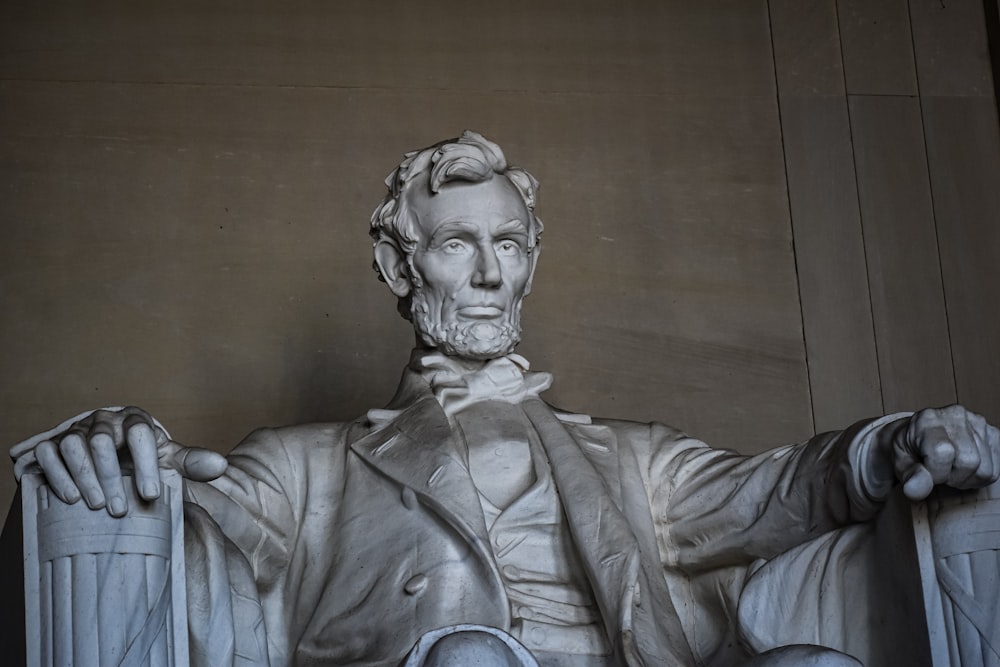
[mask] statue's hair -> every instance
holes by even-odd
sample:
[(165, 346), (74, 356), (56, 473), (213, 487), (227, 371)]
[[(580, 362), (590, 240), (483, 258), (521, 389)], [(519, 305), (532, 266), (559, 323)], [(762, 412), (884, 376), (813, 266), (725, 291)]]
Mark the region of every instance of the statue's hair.
[[(499, 174), (507, 178), (521, 195), (530, 215), (529, 250), (533, 249), (543, 229), (542, 222), (534, 214), (538, 180), (524, 169), (508, 165), (500, 147), (476, 132), (466, 130), (461, 137), (444, 141), (423, 149), (406, 153), (401, 164), (390, 173), (385, 181), (389, 193), (372, 214), (370, 234), (376, 241), (389, 240), (410, 258), (418, 242), (416, 217), (411, 209), (406, 195), (415, 182), (420, 182), (419, 176), (428, 175), (427, 182), (431, 194), (437, 193), (444, 184), (455, 181), (484, 182)], [(382, 276), (376, 264), (375, 269)]]

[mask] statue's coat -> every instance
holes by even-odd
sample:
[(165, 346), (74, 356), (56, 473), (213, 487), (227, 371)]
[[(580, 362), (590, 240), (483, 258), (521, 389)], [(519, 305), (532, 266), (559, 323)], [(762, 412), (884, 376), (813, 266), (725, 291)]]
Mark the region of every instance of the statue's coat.
[[(204, 508), (227, 539), (200, 524), (198, 534), (188, 533), (189, 582), (207, 576), (210, 601), (193, 607), (190, 620), (196, 665), (200, 646), (229, 645), (250, 664), (396, 665), (423, 632), (451, 624), (474, 623), (508, 629), (511, 610), (494, 560), (478, 496), (468, 472), (463, 451), (436, 399), (420, 376), (408, 371), (398, 394), (379, 424), (365, 418), (351, 423), (306, 425), (256, 431), (232, 452), (228, 474), (209, 484), (188, 483), (188, 501)], [(594, 590), (617, 660), (629, 664), (692, 664), (739, 655), (730, 615), (747, 566), (845, 522), (867, 518), (876, 508), (865, 501), (849, 462), (852, 448), (877, 422), (858, 424), (849, 431), (753, 457), (712, 449), (664, 425), (598, 420), (560, 413), (535, 398), (522, 406), (541, 437), (575, 542)], [(202, 544), (213, 538), (232, 543), (224, 564)], [(227, 644), (217, 636), (232, 612), (232, 641)], [(227, 586), (239, 591), (231, 608), (219, 602)], [(266, 630), (268, 656), (263, 655), (260, 613)], [(245, 593), (256, 585), (261, 608)]]

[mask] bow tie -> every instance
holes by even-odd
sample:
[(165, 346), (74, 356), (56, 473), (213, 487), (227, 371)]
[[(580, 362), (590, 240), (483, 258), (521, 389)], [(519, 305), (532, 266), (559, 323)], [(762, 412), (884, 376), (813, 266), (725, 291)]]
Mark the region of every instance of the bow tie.
[(528, 372), (529, 364), (524, 357), (514, 354), (485, 362), (472, 362), (460, 360), (440, 353), (433, 353), (416, 357), (411, 363), (411, 368), (422, 375), (429, 384), (436, 398), (449, 418), (468, 406), (481, 401), (498, 401), (517, 404), (530, 397), (536, 397), (551, 386), (553, 379), (550, 373)]

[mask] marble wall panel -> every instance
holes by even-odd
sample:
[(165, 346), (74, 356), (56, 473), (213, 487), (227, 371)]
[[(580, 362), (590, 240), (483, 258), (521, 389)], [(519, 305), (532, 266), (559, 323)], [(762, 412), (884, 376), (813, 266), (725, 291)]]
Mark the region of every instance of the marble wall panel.
[(866, 247), (884, 408), (888, 412), (955, 402), (955, 390), (948, 328), (919, 103), (917, 98), (901, 96), (851, 96), (850, 106), (861, 210)]
[(994, 95), (984, 4), (981, 0), (958, 0), (943, 2), (932, 0), (909, 0), (913, 35), (913, 46), (921, 96), (965, 96), (990, 97)]
[(907, 0), (838, 0), (837, 6), (847, 88), (849, 94), (917, 95), (917, 85), (910, 25), (910, 14)]
[[(395, 68), (363, 70), (386, 56), (383, 41), (337, 43), (358, 65), (299, 71), (307, 53), (322, 61), (323, 49), (297, 33), (302, 16), (258, 23), (252, 38), (238, 25), (210, 40), (202, 31), (223, 21), (200, 4), (142, 16), (124, 6), (100, 5), (87, 17), (61, 5), (8, 9), (18, 44), (0, 57), (0, 177), (10, 190), (0, 207), (4, 219), (0, 300), (16, 325), (3, 328), (1, 396), (15, 418), (4, 422), (3, 438), (10, 443), (89, 406), (127, 402), (144, 405), (164, 420), (179, 440), (226, 449), (255, 426), (318, 419), (347, 419), (389, 399), (411, 337), (370, 268), (367, 216), (382, 195), (381, 180), (403, 151), (475, 127), (500, 142), (514, 160), (530, 167), (543, 182), (540, 211), (548, 226), (536, 290), (527, 304), (524, 353), (559, 377), (550, 398), (566, 408), (606, 415), (673, 422), (711, 440), (752, 449), (804, 437), (811, 427), (766, 15), (723, 4), (723, 21), (713, 23), (711, 13), (680, 3), (657, 29), (656, 48), (676, 49), (671, 33), (713, 38), (668, 69), (639, 45), (656, 15), (622, 14), (609, 27), (586, 8), (564, 14), (535, 13), (557, 37), (524, 55), (530, 63), (501, 59), (475, 79), (398, 78)], [(462, 77), (465, 58), (480, 58), (469, 37), (434, 45), (412, 63), (401, 47), (393, 58), (429, 75)], [(246, 71), (223, 67), (234, 39), (242, 46)], [(448, 51), (457, 65), (420, 63), (437, 49)], [(51, 45), (36, 57), (20, 60), (31, 39)], [(173, 79), (151, 67), (167, 63)], [(263, 52), (278, 64), (263, 68)]]
[(747, 95), (767, 94), (773, 84), (765, 0), (713, 0), (706, 2), (628, 0), (612, 3), (595, 0), (557, 0), (546, 2), (469, 3), (458, 0), (430, 0), (426, 2), (344, 0), (333, 3), (293, 0), (279, 4), (265, 0), (250, 0), (236, 4), (215, 0), (152, 0), (139, 5), (122, 0), (96, 0), (84, 6), (67, 0), (8, 3), (0, 12), (0, 43), (5, 44), (0, 62), (0, 78), (323, 87), (503, 91), (525, 90), (604, 93), (645, 93)]
[(867, 415), (881, 413), (882, 405), (863, 232), (861, 226), (850, 122), (845, 91), (836, 2), (770, 2), (770, 8), (786, 170), (815, 429), (821, 431), (840, 428)]
[[(747, 0), (507, 3), (491, 6), (450, 0), (316, 3), (149, 2), (37, 0), (0, 7), (0, 239), (0, 397), (5, 409), (0, 441), (11, 443), (90, 406), (123, 402), (145, 404), (184, 441), (226, 449), (255, 426), (319, 419), (347, 419), (389, 399), (411, 338), (388, 293), (370, 270), (367, 218), (382, 194), (380, 182), (404, 151), (474, 127), (494, 139), (543, 181), (539, 211), (547, 225), (536, 289), (526, 305), (524, 354), (558, 376), (549, 398), (565, 408), (601, 415), (671, 422), (715, 443), (754, 452), (875, 411), (962, 399), (989, 413), (999, 380), (987, 361), (998, 319), (977, 323), (975, 303), (997, 302), (993, 242), (996, 125), (985, 106), (915, 98), (914, 70), (923, 95), (988, 98), (993, 88), (983, 82), (983, 35), (974, 3)], [(11, 495), (7, 463), (0, 466), (0, 507)]]
[(862, 229), (846, 98), (825, 96), (781, 96), (782, 125), (809, 372), (816, 431), (833, 430), (883, 410), (864, 238)]
[(1000, 142), (995, 102), (986, 97), (930, 97), (924, 99), (923, 110), (931, 177), (958, 400), (986, 416), (994, 423), (1000, 422), (1000, 309), (1000, 264), (997, 259), (1000, 248), (1000, 226), (997, 215), (1000, 210)]

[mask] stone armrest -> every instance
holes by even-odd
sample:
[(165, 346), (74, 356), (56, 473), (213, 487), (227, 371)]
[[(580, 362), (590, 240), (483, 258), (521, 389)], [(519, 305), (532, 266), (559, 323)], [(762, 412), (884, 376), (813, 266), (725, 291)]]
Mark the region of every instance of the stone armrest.
[(854, 655), (868, 667), (920, 666), (935, 667), (967, 667), (1000, 664), (1000, 482), (978, 491), (966, 492), (938, 489), (926, 502), (911, 504), (900, 494), (893, 497), (875, 521), (834, 531), (760, 565), (747, 582), (739, 603), (739, 629), (744, 639), (756, 652), (787, 644), (820, 644)]

